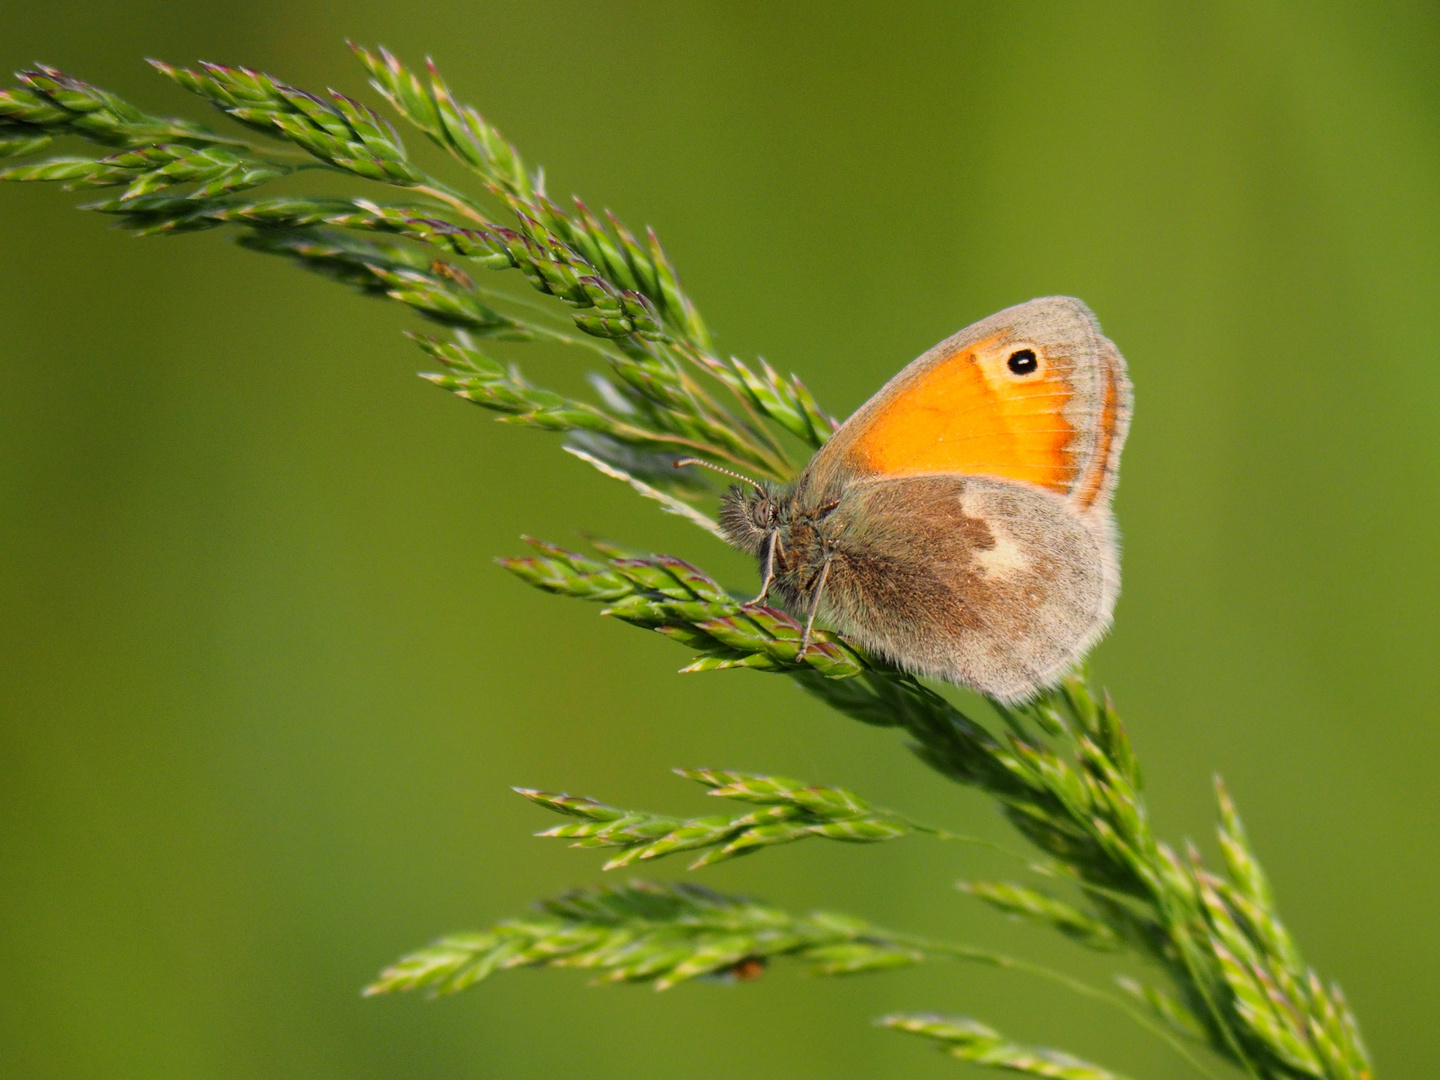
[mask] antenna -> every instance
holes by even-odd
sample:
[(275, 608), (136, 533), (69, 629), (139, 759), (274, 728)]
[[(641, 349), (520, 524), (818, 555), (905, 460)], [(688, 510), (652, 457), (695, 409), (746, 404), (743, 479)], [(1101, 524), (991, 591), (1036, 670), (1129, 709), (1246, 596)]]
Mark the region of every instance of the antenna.
[(677, 469), (683, 467), (691, 465), (698, 465), (729, 476), (751, 485), (763, 494), (766, 489), (758, 482), (742, 474), (697, 458), (690, 457), (676, 460), (674, 465)]

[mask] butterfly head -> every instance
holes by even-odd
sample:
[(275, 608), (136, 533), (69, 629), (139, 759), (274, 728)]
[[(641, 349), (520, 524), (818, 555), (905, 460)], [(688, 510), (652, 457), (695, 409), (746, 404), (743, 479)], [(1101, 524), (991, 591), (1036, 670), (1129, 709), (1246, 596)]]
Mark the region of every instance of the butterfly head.
[(781, 518), (779, 494), (767, 485), (757, 485), (748, 489), (737, 485), (730, 488), (722, 501), (718, 522), (727, 540), (741, 550), (758, 557), (763, 553), (770, 537), (780, 525)]

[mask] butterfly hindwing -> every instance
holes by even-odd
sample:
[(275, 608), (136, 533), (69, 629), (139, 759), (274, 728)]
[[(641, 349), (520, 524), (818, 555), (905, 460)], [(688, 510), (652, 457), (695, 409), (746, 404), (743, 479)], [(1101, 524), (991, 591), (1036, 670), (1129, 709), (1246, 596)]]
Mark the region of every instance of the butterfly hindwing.
[(1051, 682), (1090, 647), (1106, 629), (1119, 574), (1101, 538), (1055, 493), (984, 477), (928, 476), (866, 480), (851, 484), (827, 524), (836, 549), (826, 589), (826, 609), (835, 624), (856, 641), (912, 671), (969, 685), (1002, 700), (1016, 700)]

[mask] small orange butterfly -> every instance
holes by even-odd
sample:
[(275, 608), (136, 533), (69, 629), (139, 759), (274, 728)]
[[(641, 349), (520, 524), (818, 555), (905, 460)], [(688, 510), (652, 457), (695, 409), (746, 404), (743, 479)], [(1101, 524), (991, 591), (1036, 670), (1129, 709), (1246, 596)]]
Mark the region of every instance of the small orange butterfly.
[(907, 366), (841, 426), (792, 485), (731, 489), (722, 506), (721, 527), (730, 543), (760, 559), (763, 577), (759, 603), (774, 589), (788, 608), (808, 615), (804, 643), (818, 613), (859, 644), (907, 670), (960, 683), (1004, 702), (1019, 702), (1054, 684), (1107, 631), (1119, 590), (1118, 548), (1110, 501), (1132, 410), (1132, 394), (1123, 359), (1086, 306), (1074, 298), (1050, 296), (1007, 309), (944, 340)]

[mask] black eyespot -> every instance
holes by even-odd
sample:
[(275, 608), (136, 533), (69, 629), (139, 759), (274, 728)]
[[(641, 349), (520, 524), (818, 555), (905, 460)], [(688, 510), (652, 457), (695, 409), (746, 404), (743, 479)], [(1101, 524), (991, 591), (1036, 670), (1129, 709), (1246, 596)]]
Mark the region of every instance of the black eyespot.
[(1009, 370), (1016, 375), (1027, 375), (1036, 371), (1038, 367), (1038, 360), (1035, 352), (1029, 348), (1016, 351), (1009, 356), (1007, 363)]

